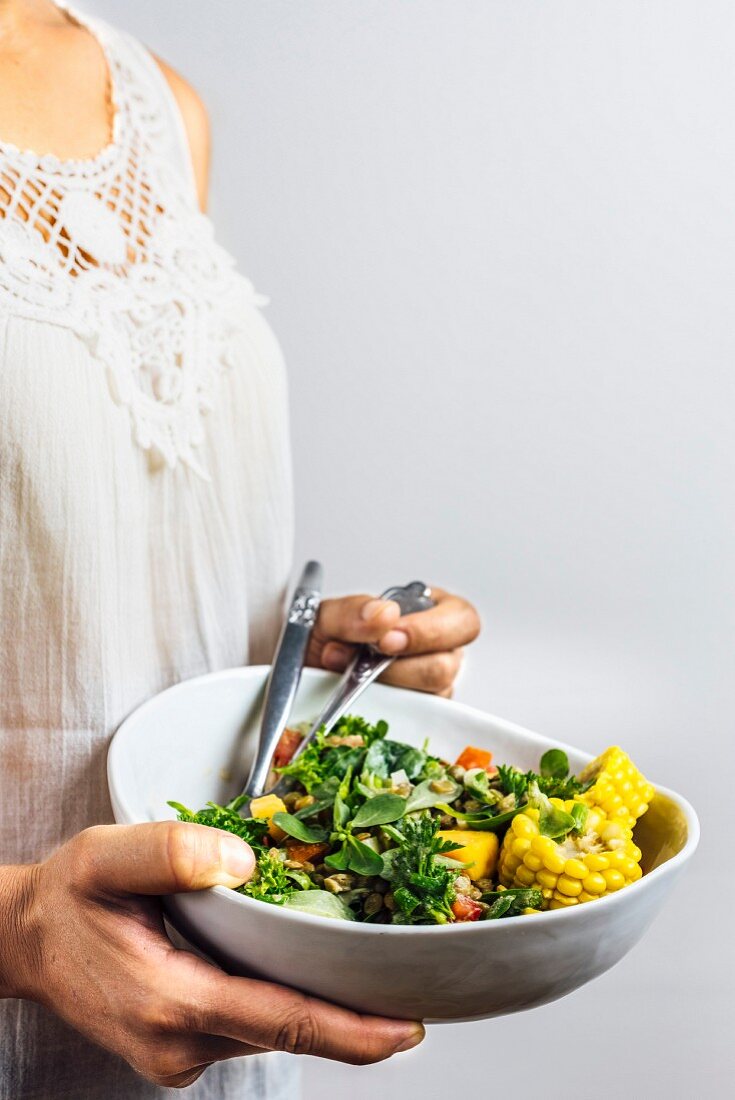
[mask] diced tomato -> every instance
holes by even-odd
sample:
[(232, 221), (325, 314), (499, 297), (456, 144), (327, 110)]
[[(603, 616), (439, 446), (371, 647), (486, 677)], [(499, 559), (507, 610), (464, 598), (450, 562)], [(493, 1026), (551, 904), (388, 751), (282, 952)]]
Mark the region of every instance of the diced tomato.
[(286, 728), (283, 732), (275, 749), (273, 760), (273, 767), (282, 767), (288, 764), (291, 760), (303, 737), (302, 733), (298, 730), (290, 728)]
[(491, 765), (492, 757), (492, 753), (486, 750), (471, 746), (467, 746), (462, 752), (456, 760), (456, 764), (468, 770), (475, 768), (481, 768), (492, 774), (497, 770)]
[(291, 840), (286, 845), (289, 859), (301, 862), (302, 863), (308, 861), (314, 863), (318, 863), (323, 855), (328, 851), (328, 845), (324, 843), (308, 843)]
[(464, 895), (458, 895), (452, 905), (451, 908), (455, 918), (459, 922), (477, 921), (483, 911), (482, 906), (476, 901)]

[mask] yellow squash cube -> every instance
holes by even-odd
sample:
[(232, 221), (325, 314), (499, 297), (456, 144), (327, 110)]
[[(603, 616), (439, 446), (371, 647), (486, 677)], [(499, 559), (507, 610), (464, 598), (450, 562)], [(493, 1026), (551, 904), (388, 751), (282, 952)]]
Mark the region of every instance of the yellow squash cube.
[(260, 820), (267, 820), (269, 824), (268, 831), (271, 837), (278, 841), (282, 840), (286, 834), (271, 820), (277, 812), (287, 812), (287, 807), (280, 797), (270, 794), (266, 795), (253, 799), (250, 806), (250, 815)]
[(466, 830), (442, 830), (438, 834), (443, 840), (457, 844), (457, 847), (444, 853), (452, 858), (472, 865), (465, 869), (467, 874), (472, 881), (492, 876), (496, 866), (499, 846), (497, 837), (493, 832)]

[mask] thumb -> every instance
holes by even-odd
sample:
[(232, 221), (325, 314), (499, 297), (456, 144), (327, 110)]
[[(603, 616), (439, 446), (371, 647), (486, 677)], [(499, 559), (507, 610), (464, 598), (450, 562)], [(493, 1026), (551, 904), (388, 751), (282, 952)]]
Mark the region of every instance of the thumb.
[(74, 853), (76, 877), (90, 887), (121, 894), (151, 894), (156, 895), (199, 890), (218, 885), (232, 887), (240, 885), (251, 877), (255, 866), (255, 857), (250, 845), (233, 834), (204, 825), (170, 821), (149, 824), (98, 826), (85, 830), (72, 842), (81, 850)]

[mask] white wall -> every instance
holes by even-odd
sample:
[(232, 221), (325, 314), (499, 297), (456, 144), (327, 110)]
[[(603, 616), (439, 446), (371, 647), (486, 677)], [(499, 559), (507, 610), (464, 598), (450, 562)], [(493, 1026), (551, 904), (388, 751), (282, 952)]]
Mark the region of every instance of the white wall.
[(562, 1002), (515, 1018), (434, 1029), (420, 1052), (364, 1070), (308, 1063), (306, 1099), (445, 1096), (481, 1083), (500, 1096), (536, 1079), (547, 1097), (698, 1097), (722, 1088), (735, 1071), (728, 1015), (732, 1010), (732, 857), (716, 838), (731, 833), (727, 769), (734, 768), (732, 652), (735, 621), (733, 380), (735, 268), (735, 8), (722, 0), (616, 1), (383, 0), (94, 0), (94, 9), (135, 32), (194, 82), (211, 108), (215, 139), (213, 212), (221, 238), (272, 302), (269, 313), (290, 361), (298, 499), (298, 557), (320, 556), (335, 589), (374, 589), (416, 576), (459, 588), (477, 601), (488, 624), (459, 692), (468, 701), (593, 750), (619, 740), (653, 778), (685, 792), (701, 812), (705, 834), (696, 867), (650, 935), (617, 970)]

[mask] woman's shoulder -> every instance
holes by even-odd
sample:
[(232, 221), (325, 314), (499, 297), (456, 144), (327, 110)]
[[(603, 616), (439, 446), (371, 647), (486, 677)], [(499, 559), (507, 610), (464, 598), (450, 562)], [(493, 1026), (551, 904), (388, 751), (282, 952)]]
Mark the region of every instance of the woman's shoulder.
[(208, 115), (204, 102), (193, 86), (165, 61), (153, 54), (154, 59), (166, 80), (176, 101), (183, 120), (191, 155), (200, 206), (202, 210), (206, 210), (209, 176), (210, 152), (210, 128)]

